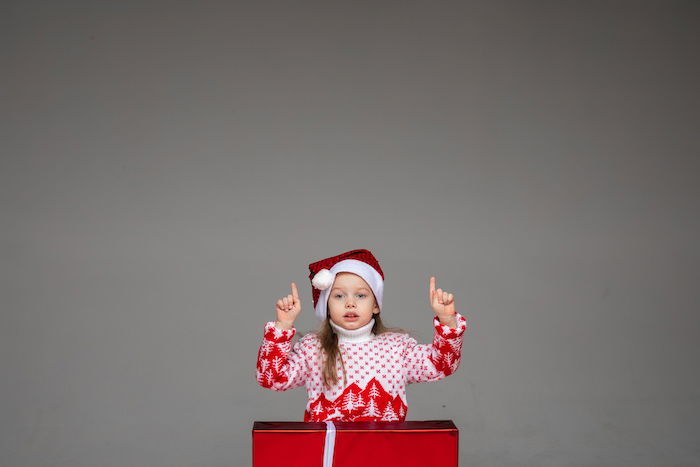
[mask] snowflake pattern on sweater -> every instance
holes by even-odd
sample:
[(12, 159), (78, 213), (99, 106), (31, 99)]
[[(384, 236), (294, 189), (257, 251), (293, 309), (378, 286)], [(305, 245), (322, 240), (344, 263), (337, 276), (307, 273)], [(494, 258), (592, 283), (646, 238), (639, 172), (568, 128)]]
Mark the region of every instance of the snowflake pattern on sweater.
[(434, 337), (431, 345), (420, 344), (408, 334), (389, 332), (375, 336), (368, 342), (343, 342), (339, 344), (346, 370), (346, 384), (344, 384), (340, 358), (336, 363), (338, 383), (329, 389), (324, 388), (322, 380), (321, 345), (315, 333), (306, 335), (292, 346), (291, 340), (296, 333), (296, 329), (284, 330), (276, 328), (274, 322), (265, 323), (264, 335), (258, 354), (256, 369), (258, 383), (263, 387), (282, 392), (305, 384), (308, 395), (308, 400), (304, 414), (304, 421), (404, 421), (407, 413), (406, 384), (435, 381), (442, 379), (456, 371), (460, 363), (463, 336), (467, 326), (465, 317), (457, 313), (457, 328), (453, 329), (440, 323), (437, 317), (433, 318)]

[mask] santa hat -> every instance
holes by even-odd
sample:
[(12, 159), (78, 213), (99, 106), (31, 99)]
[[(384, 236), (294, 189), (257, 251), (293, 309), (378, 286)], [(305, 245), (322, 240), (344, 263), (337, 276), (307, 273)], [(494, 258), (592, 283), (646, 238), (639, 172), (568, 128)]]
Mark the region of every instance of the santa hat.
[(369, 250), (359, 249), (350, 251), (309, 264), (310, 273), (309, 277), (312, 284), (312, 293), (316, 317), (320, 320), (325, 320), (327, 315), (327, 300), (336, 275), (341, 272), (348, 272), (356, 274), (366, 281), (372, 290), (379, 308), (382, 309), (384, 274), (377, 260)]

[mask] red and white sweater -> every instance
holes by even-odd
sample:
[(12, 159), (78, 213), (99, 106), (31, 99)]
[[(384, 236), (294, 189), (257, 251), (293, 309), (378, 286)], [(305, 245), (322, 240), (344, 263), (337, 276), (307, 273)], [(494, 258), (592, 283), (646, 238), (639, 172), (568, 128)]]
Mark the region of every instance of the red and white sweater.
[(406, 334), (391, 332), (374, 335), (371, 330), (374, 320), (362, 328), (350, 331), (334, 326), (339, 336), (339, 347), (345, 364), (347, 384), (344, 384), (340, 358), (336, 362), (338, 383), (329, 389), (324, 388), (322, 381), (322, 362), (319, 357), (321, 349), (319, 340), (315, 334), (306, 335), (292, 346), (291, 341), (297, 329), (283, 330), (276, 328), (273, 321), (265, 324), (264, 335), (258, 354), (256, 370), (258, 383), (262, 386), (277, 391), (284, 391), (304, 384), (308, 393), (308, 401), (304, 415), (304, 421), (400, 421), (405, 420), (407, 411), (406, 393), (405, 389), (407, 384), (440, 380), (456, 371), (460, 362), (463, 337), (466, 327), (466, 318), (457, 313), (457, 328), (453, 329), (441, 324), (436, 316), (433, 320), (435, 331), (432, 345), (418, 344), (416, 340)]

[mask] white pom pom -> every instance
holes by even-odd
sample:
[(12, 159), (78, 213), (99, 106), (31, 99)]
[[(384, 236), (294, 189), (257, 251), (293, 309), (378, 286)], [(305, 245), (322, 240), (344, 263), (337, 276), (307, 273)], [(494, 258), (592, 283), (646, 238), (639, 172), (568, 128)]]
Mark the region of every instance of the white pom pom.
[(312, 285), (316, 288), (320, 290), (324, 290), (328, 288), (333, 284), (334, 280), (334, 275), (327, 269), (322, 269), (312, 278)]

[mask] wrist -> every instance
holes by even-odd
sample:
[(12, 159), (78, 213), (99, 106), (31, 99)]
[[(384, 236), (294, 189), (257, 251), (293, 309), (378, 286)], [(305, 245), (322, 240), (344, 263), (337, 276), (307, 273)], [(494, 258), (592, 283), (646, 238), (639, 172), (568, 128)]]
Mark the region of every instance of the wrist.
[(276, 321), (275, 323), (275, 327), (282, 330), (291, 330), (293, 327), (293, 322), (286, 322)]
[(442, 316), (438, 316), (438, 321), (439, 319), (440, 324), (445, 325), (451, 328), (452, 329), (456, 329), (457, 327), (457, 320), (455, 315), (451, 315), (453, 316), (446, 317)]

